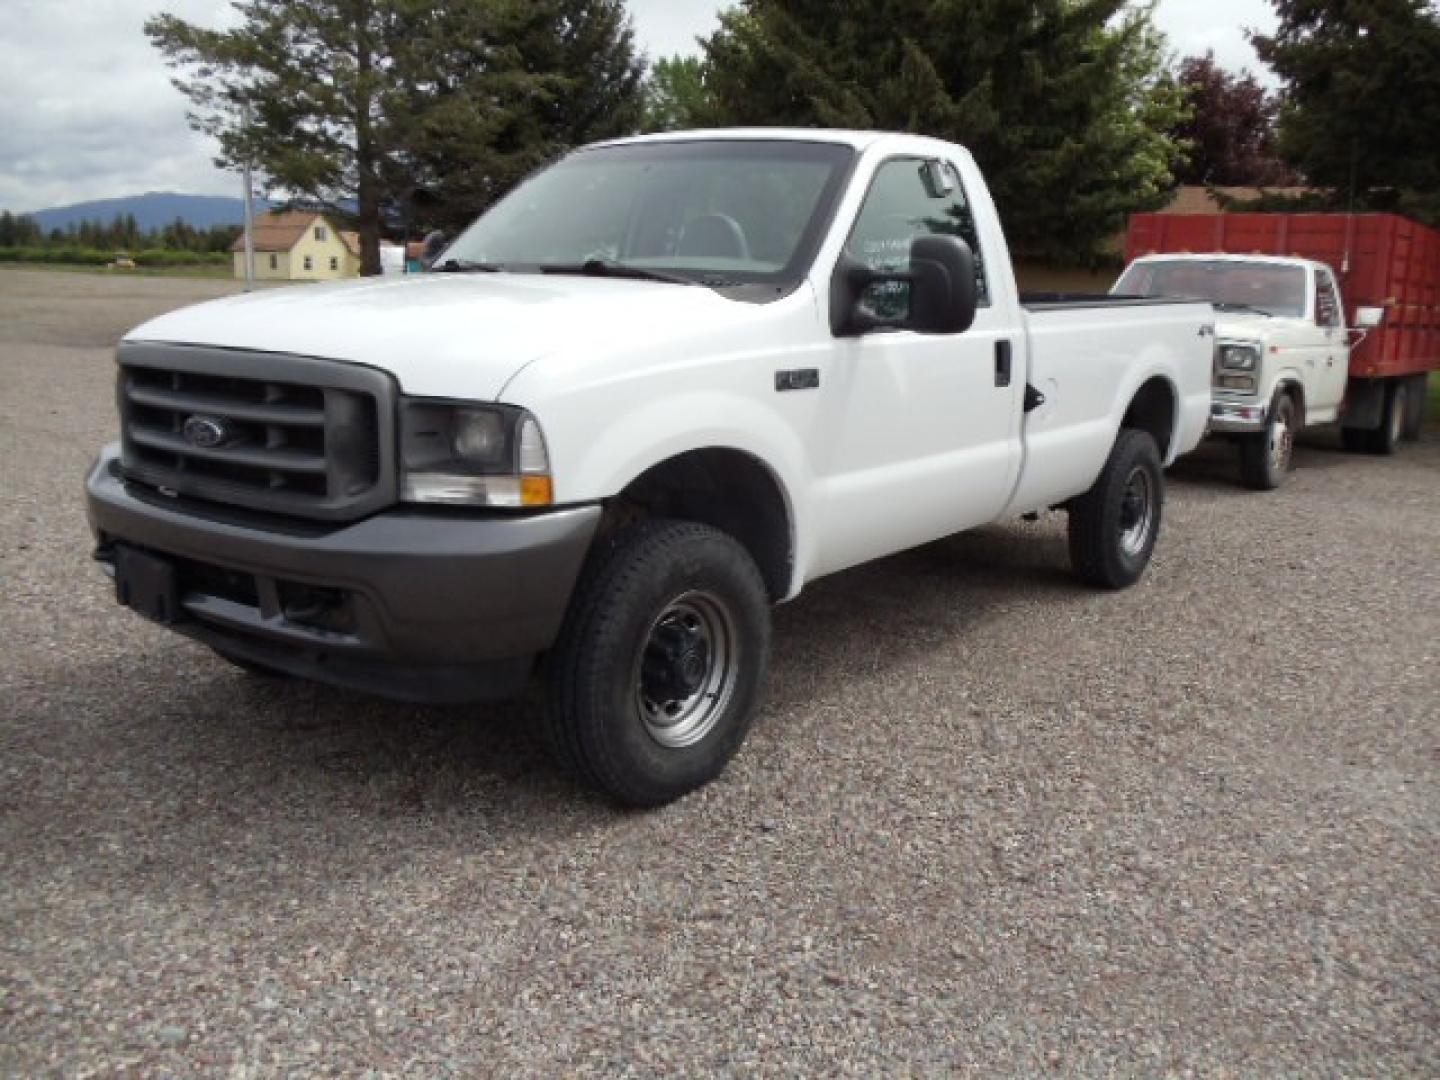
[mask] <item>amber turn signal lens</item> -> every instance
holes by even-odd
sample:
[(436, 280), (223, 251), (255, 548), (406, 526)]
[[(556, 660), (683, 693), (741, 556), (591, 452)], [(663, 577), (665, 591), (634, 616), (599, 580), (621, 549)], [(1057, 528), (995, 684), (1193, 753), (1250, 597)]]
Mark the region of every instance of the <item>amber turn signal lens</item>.
[(553, 504), (553, 483), (550, 476), (522, 476), (521, 481), (521, 506), (547, 506)]

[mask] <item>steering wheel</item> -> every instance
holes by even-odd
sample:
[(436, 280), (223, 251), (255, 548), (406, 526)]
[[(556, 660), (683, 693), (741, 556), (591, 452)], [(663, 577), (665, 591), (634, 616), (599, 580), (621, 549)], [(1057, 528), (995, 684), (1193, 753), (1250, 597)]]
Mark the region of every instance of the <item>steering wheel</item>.
[(751, 255), (747, 239), (741, 224), (731, 216), (720, 213), (710, 213), (688, 222), (683, 228), (676, 246), (676, 254), (703, 255), (736, 258), (749, 261)]

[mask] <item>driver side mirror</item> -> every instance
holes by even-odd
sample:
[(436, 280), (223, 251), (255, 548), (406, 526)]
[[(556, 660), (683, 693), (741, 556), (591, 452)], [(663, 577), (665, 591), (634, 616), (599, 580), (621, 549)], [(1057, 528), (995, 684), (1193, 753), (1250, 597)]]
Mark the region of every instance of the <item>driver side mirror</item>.
[(1368, 330), (1378, 328), (1383, 323), (1385, 311), (1384, 307), (1358, 307), (1356, 313), (1355, 328)]
[[(907, 270), (875, 270), (846, 255), (841, 256), (831, 283), (830, 316), (832, 333), (838, 337), (858, 336), (877, 329), (906, 329), (923, 334), (959, 334), (972, 326), (978, 305), (974, 256), (968, 245), (957, 236), (931, 235), (913, 239)], [(896, 314), (877, 312), (867, 299), (883, 293), (889, 299), (908, 291), (908, 300)]]

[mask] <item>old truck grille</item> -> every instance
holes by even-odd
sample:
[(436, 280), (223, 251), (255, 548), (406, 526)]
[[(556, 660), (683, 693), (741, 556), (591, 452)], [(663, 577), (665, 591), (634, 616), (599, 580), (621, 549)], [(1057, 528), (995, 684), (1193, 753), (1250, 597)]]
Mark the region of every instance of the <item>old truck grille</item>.
[(118, 396), (122, 428), (122, 467), (130, 479), (179, 494), (263, 511), (328, 520), (351, 520), (382, 508), (395, 500), (393, 381), (374, 369), (309, 358), (179, 346), (127, 343), (120, 348)]

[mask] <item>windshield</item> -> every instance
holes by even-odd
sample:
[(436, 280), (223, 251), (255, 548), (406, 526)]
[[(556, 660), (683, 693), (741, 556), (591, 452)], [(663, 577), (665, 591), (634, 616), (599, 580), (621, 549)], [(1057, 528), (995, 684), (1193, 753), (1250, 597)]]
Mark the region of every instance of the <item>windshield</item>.
[(682, 279), (711, 284), (779, 282), (804, 275), (841, 190), (853, 152), (848, 146), (818, 142), (713, 140), (630, 144), (579, 151), (532, 177), (482, 216), (448, 248), (437, 263), (440, 268), (505, 270), (521, 272), (611, 272)]
[(1304, 317), (1306, 304), (1305, 271), (1300, 267), (1277, 263), (1250, 261), (1185, 259), (1181, 260), (1148, 260), (1132, 264), (1112, 290), (1119, 295), (1201, 299), (1208, 300), (1221, 310), (1255, 310), (1271, 316)]

